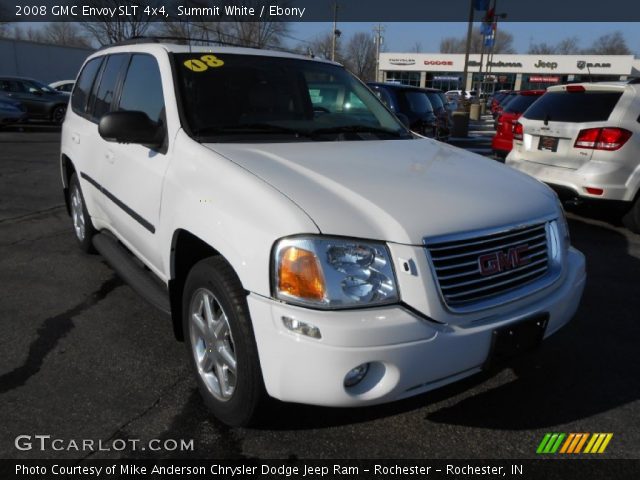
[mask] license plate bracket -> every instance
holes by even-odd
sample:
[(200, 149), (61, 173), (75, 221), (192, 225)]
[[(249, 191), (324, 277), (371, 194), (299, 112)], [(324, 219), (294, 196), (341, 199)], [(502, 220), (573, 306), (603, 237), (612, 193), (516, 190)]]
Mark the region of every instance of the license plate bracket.
[(549, 319), (549, 314), (545, 313), (531, 317), (510, 325), (494, 330), (492, 334), (491, 345), (488, 357), (484, 367), (487, 368), (497, 363), (502, 363), (509, 359), (536, 348), (540, 345), (544, 336)]
[(558, 137), (544, 136), (540, 136), (538, 144), (538, 150), (548, 151), (553, 152), (557, 152), (558, 142)]

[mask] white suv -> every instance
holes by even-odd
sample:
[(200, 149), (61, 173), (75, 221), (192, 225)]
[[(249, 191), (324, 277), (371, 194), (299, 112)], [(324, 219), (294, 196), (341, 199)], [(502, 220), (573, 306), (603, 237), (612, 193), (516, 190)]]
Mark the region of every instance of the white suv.
[(540, 182), (489, 160), (439, 142), (413, 136), (368, 88), (339, 65), (284, 53), (221, 47), (210, 48), (148, 43), (110, 47), (88, 57), (77, 80), (62, 132), (61, 165), (64, 188), (78, 243), (87, 251), (95, 247), (140, 294), (171, 316), (177, 338), (184, 341), (202, 396), (215, 415), (229, 424), (248, 424), (267, 395), (286, 401), (332, 406), (355, 406), (386, 402), (421, 393), (473, 374), (495, 360), (533, 346), (568, 322), (577, 309), (585, 281), (585, 257), (570, 246), (563, 211), (554, 193)]
[(640, 234), (640, 84), (632, 82), (628, 83), (586, 83), (552, 87), (524, 113), (514, 128), (514, 146), (506, 161), (507, 164), (552, 186), (561, 196), (582, 201), (607, 201), (622, 206), (627, 213), (623, 220), (630, 230)]

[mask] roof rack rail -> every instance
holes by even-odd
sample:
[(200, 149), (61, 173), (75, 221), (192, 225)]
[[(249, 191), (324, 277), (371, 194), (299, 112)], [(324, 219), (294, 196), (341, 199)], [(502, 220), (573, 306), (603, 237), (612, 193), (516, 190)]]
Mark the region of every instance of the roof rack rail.
[[(133, 36), (128, 39), (117, 42), (101, 47), (100, 50), (116, 46), (150, 43), (156, 43), (167, 42), (179, 44), (202, 43), (220, 46), (224, 46), (259, 49), (264, 48), (257, 46), (249, 46), (245, 44), (231, 42), (227, 41), (177, 36), (154, 36)], [(275, 48), (277, 47), (266, 45), (266, 48)]]

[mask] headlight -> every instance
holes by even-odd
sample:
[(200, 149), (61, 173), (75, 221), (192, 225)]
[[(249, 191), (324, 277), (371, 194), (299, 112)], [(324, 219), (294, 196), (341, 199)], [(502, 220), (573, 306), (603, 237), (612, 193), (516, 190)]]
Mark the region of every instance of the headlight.
[(273, 294), (275, 298), (295, 304), (328, 309), (370, 306), (397, 302), (398, 294), (391, 259), (384, 243), (317, 236), (302, 236), (280, 240), (275, 246), (273, 272)]
[(568, 249), (570, 245), (570, 232), (563, 205), (559, 198), (557, 198), (557, 202), (559, 211), (558, 223), (561, 237), (564, 244), (564, 248)]

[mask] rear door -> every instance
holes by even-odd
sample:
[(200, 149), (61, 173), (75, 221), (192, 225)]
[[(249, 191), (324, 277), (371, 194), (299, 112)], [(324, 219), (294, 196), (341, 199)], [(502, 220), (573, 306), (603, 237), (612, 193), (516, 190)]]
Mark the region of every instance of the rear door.
[(607, 87), (601, 86), (585, 89), (578, 86), (569, 86), (569, 90), (565, 89), (549, 91), (531, 106), (519, 120), (524, 127), (523, 141), (515, 143), (514, 147), (526, 161), (577, 170), (591, 159), (594, 150), (574, 147), (579, 132), (584, 129), (606, 126), (613, 126), (609, 119), (624, 90), (614, 86)]
[(89, 102), (94, 84), (98, 82), (100, 70), (105, 57), (101, 56), (89, 60), (84, 66), (80, 74), (70, 102), (71, 110), (66, 116), (63, 126), (62, 140), (63, 144), (62, 150), (69, 157), (76, 167), (86, 205), (91, 217), (102, 220), (106, 217), (102, 209), (102, 195), (91, 181), (97, 178), (100, 162), (96, 149), (97, 143), (101, 140), (98, 134), (97, 125), (92, 119), (88, 110)]

